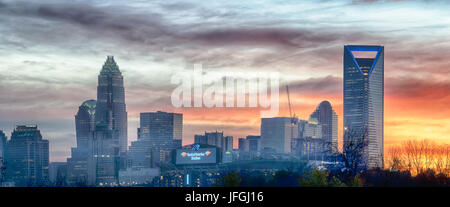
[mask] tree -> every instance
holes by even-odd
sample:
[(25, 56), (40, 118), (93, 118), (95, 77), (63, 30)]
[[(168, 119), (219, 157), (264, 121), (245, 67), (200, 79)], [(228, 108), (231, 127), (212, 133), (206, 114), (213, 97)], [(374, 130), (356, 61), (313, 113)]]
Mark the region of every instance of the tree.
[(363, 185), (363, 183), (360, 177), (360, 175), (356, 175), (352, 178), (354, 179), (351, 179), (348, 185), (350, 187), (362, 187)]
[(315, 169), (313, 170), (312, 170), (302, 178), (300, 178), (299, 177), (298, 182), (301, 186), (310, 187), (325, 187), (329, 186), (328, 181), (327, 183), (327, 178), (329, 175), (329, 173), (325, 171), (322, 171)]
[(237, 187), (241, 185), (242, 180), (239, 176), (239, 173), (234, 171), (230, 171), (232, 172), (229, 172), (224, 176), (220, 179), (219, 178), (219, 182), (215, 185), (219, 186), (228, 187)]
[(353, 131), (346, 131), (344, 135), (345, 139), (344, 141), (342, 153), (337, 154), (338, 158), (344, 165), (346, 171), (348, 171), (351, 176), (355, 176), (359, 173), (367, 168), (366, 163), (367, 158), (364, 152), (367, 148), (368, 144), (367, 134), (367, 130), (362, 130), (364, 132), (360, 133)]
[(271, 181), (270, 182), (271, 185), (276, 186), (296, 186), (297, 182), (296, 181), (298, 180), (299, 176), (298, 174), (291, 170), (278, 170), (274, 175)]

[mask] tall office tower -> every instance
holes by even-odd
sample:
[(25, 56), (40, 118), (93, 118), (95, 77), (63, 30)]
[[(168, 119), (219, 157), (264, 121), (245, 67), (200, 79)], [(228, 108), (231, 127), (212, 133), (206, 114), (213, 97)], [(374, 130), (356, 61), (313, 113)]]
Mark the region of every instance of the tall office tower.
[(170, 152), (174, 149), (181, 148), (182, 140), (182, 132), (183, 118), (182, 114), (176, 113), (170, 113), (159, 111), (155, 112), (140, 113), (140, 126), (138, 129), (138, 140), (132, 143), (129, 152), (129, 156), (134, 167), (154, 167), (161, 162), (169, 161), (170, 157)]
[(17, 127), (12, 133), (11, 138), (7, 143), (7, 163), (6, 176), (8, 180), (15, 182), (15, 186), (35, 186), (46, 185), (48, 181), (49, 153), (49, 144), (48, 140), (43, 140), (40, 131), (36, 125), (23, 125)]
[(89, 148), (88, 150), (90, 137), (92, 137), (93, 132), (95, 128), (95, 114), (96, 100), (87, 100), (82, 103), (79, 107), (77, 114), (75, 115), (76, 135), (77, 147), (71, 149), (71, 157), (67, 159), (67, 183), (74, 186), (81, 185), (86, 185), (87, 179), (87, 163)]
[(4, 163), (6, 163), (6, 157), (5, 159), (6, 151), (6, 146), (7, 138), (3, 131), (1, 129), (0, 132), (0, 182), (1, 184), (4, 178)]
[(118, 66), (114, 60), (114, 56), (108, 56), (98, 77), (97, 97), (95, 121), (96, 124), (111, 130), (117, 131), (118, 135), (118, 141), (121, 153), (127, 151), (127, 117), (123, 79), (123, 77)]
[(0, 167), (2, 163), (2, 161), (4, 161), (6, 149), (6, 144), (7, 138), (3, 131), (1, 129), (0, 131), (0, 160), (1, 158), (0, 163)]
[(123, 77), (112, 55), (108, 56), (98, 77), (97, 97), (97, 101), (95, 109), (95, 128), (89, 141), (88, 174), (88, 185), (105, 185), (109, 186), (118, 184), (118, 176), (120, 164), (120, 158), (121, 154), (125, 153), (127, 149), (127, 116), (123, 83)]
[(337, 153), (338, 143), (338, 117), (333, 109), (331, 105), (328, 101), (322, 101), (317, 107), (315, 111), (310, 115), (310, 119), (316, 119), (322, 130), (321, 135), (324, 141), (328, 152), (333, 153)]
[[(154, 146), (161, 148), (169, 147), (173, 149), (174, 139), (177, 144), (176, 140), (182, 140), (182, 130), (183, 118), (182, 114), (176, 113), (170, 113), (159, 111), (155, 112), (140, 113), (140, 118), (139, 139), (148, 139), (154, 142)], [(180, 145), (176, 147), (181, 147)]]
[(94, 130), (95, 128), (95, 120), (96, 104), (96, 100), (87, 100), (82, 103), (76, 115), (75, 114), (76, 134), (77, 148), (82, 149), (87, 149), (88, 145), (89, 138)]
[(298, 131), (297, 124), (292, 122), (292, 118), (288, 117), (275, 117), (273, 118), (261, 118), (261, 149), (265, 151), (272, 151), (278, 153), (291, 153), (291, 139), (298, 137)]
[(384, 46), (366, 46), (348, 45), (344, 47), (344, 62), (343, 69), (344, 83), (343, 87), (344, 103), (343, 121), (344, 133), (344, 150), (350, 141), (355, 141), (355, 136), (364, 144), (364, 159), (366, 167), (370, 168), (379, 167), (383, 168), (384, 165), (383, 160), (383, 146), (384, 94)]

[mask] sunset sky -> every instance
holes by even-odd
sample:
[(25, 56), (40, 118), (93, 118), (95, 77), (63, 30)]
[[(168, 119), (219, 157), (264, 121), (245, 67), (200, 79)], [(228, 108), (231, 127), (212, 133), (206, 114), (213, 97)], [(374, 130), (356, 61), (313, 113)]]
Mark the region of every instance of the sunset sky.
[[(9, 136), (16, 124), (38, 124), (45, 139), (50, 139), (50, 161), (64, 161), (76, 143), (74, 117), (80, 104), (85, 100), (96, 98), (97, 77), (107, 55), (114, 55), (124, 77), (127, 109), (129, 142), (136, 140), (136, 129), (139, 123), (139, 112), (159, 111), (180, 112), (184, 115), (183, 144), (193, 143), (193, 134), (214, 130), (223, 130), (225, 134), (234, 136), (237, 148), (237, 138), (251, 134), (259, 135), (260, 110), (255, 108), (224, 108), (177, 109), (171, 106), (170, 96), (176, 85), (169, 83), (173, 73), (185, 70), (192, 64), (204, 64), (206, 74), (220, 71), (279, 72), (282, 84), (289, 84), (292, 105), (296, 114), (302, 119), (307, 119), (321, 101), (329, 100), (339, 117), (339, 140), (342, 133), (342, 62), (343, 46), (348, 44), (381, 45), (385, 46), (385, 148), (409, 139), (430, 139), (440, 143), (450, 143), (450, 1), (379, 1), (375, 0), (355, 1), (336, 1), (326, 0), (304, 1), (267, 1), (255, 0), (233, 1), (155, 1), (131, 0), (125, 1), (107, 0), (76, 0), (69, 3), (53, 0), (30, 1), (0, 0), (0, 128)], [(280, 92), (280, 116), (289, 116), (286, 94), (282, 85)]]

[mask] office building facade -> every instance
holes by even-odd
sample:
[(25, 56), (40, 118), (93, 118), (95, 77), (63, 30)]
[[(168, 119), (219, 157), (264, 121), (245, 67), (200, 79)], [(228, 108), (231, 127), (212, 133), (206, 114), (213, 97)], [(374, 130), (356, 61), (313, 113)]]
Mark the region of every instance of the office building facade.
[(261, 150), (267, 151), (271, 151), (277, 153), (291, 153), (291, 143), (292, 139), (298, 137), (298, 131), (297, 120), (293, 121), (291, 117), (276, 117), (272, 118), (261, 118)]
[(12, 133), (11, 138), (7, 143), (7, 163), (6, 176), (9, 181), (13, 181), (16, 186), (37, 186), (48, 185), (49, 152), (49, 144), (48, 140), (43, 139), (39, 129), (38, 129), (37, 125), (21, 125), (16, 127)]
[[(383, 167), (384, 148), (383, 144), (384, 138), (384, 131), (383, 127), (384, 121), (384, 46), (370, 46), (348, 45), (344, 47), (344, 62), (343, 71), (344, 83), (343, 85), (344, 107), (343, 117), (344, 151), (350, 142), (359, 142), (363, 143), (364, 165), (369, 168)], [(358, 57), (356, 54), (362, 53), (374, 53), (375, 57)]]
[(326, 150), (330, 153), (338, 153), (338, 117), (336, 113), (333, 109), (329, 101), (322, 101), (317, 107), (315, 111), (310, 115), (310, 120), (315, 119), (321, 127), (321, 135), (326, 145)]
[(174, 149), (181, 148), (182, 142), (182, 132), (183, 118), (182, 114), (158, 111), (156, 112), (148, 112), (140, 114), (140, 126), (138, 129), (138, 140), (131, 144), (128, 154), (133, 167), (141, 167), (145, 168), (156, 167), (162, 162), (170, 162), (170, 152)]

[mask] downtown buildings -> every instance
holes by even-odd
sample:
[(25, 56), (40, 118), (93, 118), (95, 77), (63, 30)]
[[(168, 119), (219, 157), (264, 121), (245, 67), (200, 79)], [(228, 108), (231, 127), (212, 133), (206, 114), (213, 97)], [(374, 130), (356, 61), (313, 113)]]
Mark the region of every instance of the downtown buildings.
[(171, 161), (171, 152), (175, 149), (181, 148), (182, 142), (183, 117), (182, 114), (158, 111), (156, 112), (152, 112), (140, 113), (140, 126), (138, 129), (138, 140), (131, 144), (128, 154), (128, 159), (131, 166), (137, 168), (152, 168), (160, 166), (161, 163), (165, 163)]
[(127, 149), (127, 117), (124, 88), (123, 83), (123, 77), (113, 56), (108, 56), (102, 68), (98, 77), (97, 96), (97, 100), (87, 100), (81, 104), (75, 117), (77, 147), (72, 149), (72, 156), (67, 159), (67, 180), (69, 185), (116, 185), (118, 181), (118, 174), (121, 163), (121, 158), (125, 156)]
[[(344, 46), (343, 77), (343, 98), (344, 102), (343, 121), (344, 138), (343, 136), (344, 151), (352, 145), (362, 143), (363, 149), (364, 163), (368, 168), (384, 167), (383, 159), (384, 155), (384, 131), (383, 127), (384, 121), (384, 46), (370, 46), (348, 45)], [(362, 53), (369, 53), (376, 54), (369, 57), (367, 55), (357, 56)]]
[(208, 146), (213, 146), (218, 148), (221, 150), (222, 158), (222, 162), (230, 162), (234, 159), (232, 154), (233, 150), (233, 137), (231, 136), (224, 136), (224, 134), (225, 133), (216, 131), (217, 132), (205, 132), (204, 135), (195, 135), (194, 138), (194, 144), (200, 144)]

